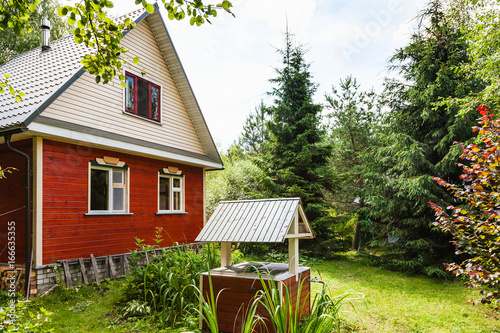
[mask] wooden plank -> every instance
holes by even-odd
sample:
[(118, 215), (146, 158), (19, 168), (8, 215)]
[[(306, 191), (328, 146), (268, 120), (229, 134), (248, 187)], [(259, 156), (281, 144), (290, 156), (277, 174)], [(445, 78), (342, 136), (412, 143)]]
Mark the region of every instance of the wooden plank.
[(84, 262), (83, 258), (79, 258), (78, 261), (79, 261), (80, 269), (82, 276), (82, 281), (83, 281), (85, 285), (89, 285), (87, 274), (87, 273)]
[(69, 287), (73, 286), (72, 285), (71, 275), (69, 270), (69, 266), (67, 260), (62, 260), (63, 269), (63, 273), (65, 277), (66, 285)]
[(93, 254), (90, 254), (90, 258), (92, 266), (94, 272), (95, 282), (98, 284), (96, 285), (100, 285), (100, 280), (98, 268), (96, 260)]
[(109, 261), (109, 257), (105, 257), (104, 260), (105, 258), (105, 266), (104, 264), (105, 270), (105, 276), (106, 278), (110, 278)]
[(110, 279), (115, 279), (116, 277), (115, 267), (114, 265), (112, 256), (108, 256), (109, 268), (109, 275)]
[(123, 270), (125, 275), (128, 275), (130, 272), (130, 270), (128, 258), (127, 254), (123, 254)]

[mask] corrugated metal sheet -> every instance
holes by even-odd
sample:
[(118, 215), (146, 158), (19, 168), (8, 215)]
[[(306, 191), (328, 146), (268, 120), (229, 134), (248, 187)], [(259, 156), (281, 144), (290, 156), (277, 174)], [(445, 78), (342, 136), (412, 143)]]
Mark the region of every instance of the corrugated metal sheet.
[(217, 242), (283, 242), (288, 232), (301, 203), (300, 198), (281, 198), (279, 199), (245, 200), (220, 202), (217, 208), (196, 239), (196, 241)]

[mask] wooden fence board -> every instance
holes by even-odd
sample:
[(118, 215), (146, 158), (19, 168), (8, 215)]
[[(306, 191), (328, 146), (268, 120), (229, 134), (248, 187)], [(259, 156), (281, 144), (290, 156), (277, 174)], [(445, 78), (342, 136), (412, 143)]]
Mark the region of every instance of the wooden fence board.
[(115, 279), (116, 277), (115, 267), (113, 262), (113, 258), (110, 256), (108, 256), (109, 268), (109, 278), (111, 279)]
[(79, 258), (78, 260), (80, 265), (80, 269), (82, 276), (82, 281), (86, 284), (84, 285), (89, 285), (87, 274), (87, 273), (84, 262), (83, 258)]
[(63, 260), (62, 262), (63, 268), (63, 272), (65, 277), (66, 285), (69, 287), (73, 286), (72, 285), (72, 281), (70, 272), (69, 267), (67, 260)]
[(95, 281), (98, 284), (96, 285), (100, 285), (100, 281), (98, 268), (96, 260), (93, 254), (90, 254), (90, 258), (92, 266), (94, 271)]

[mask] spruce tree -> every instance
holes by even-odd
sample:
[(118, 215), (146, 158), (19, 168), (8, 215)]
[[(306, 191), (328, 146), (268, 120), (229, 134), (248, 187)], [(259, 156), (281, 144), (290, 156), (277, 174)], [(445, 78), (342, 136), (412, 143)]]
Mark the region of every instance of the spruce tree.
[(361, 225), (366, 217), (361, 211), (367, 206), (366, 197), (367, 187), (363, 176), (368, 162), (367, 152), (376, 145), (375, 139), (379, 129), (380, 110), (376, 102), (376, 95), (373, 90), (361, 91), (359, 85), (354, 77), (348, 75), (344, 80), (340, 80), (339, 90), (332, 86), (332, 95), (326, 94), (327, 108), (331, 111), (327, 114), (330, 119), (330, 139), (334, 147), (330, 165), (334, 175), (335, 186), (332, 190), (332, 201), (337, 211), (357, 215), (357, 219), (351, 249), (356, 251), (360, 245), (360, 235)]
[(249, 114), (245, 120), (243, 127), (243, 130), (239, 138), (238, 143), (244, 150), (246, 152), (253, 156), (264, 153), (264, 146), (265, 142), (269, 141), (269, 133), (267, 128), (268, 116), (264, 102), (262, 100), (260, 104), (255, 108), (255, 112)]
[(372, 190), (367, 210), (378, 232), (378, 239), (386, 244), (388, 236), (397, 242), (391, 245), (391, 255), (384, 256), (387, 263), (396, 268), (423, 271), (429, 274), (442, 274), (442, 263), (453, 258), (454, 252), (448, 236), (430, 226), (435, 218), (426, 201), (436, 201), (443, 205), (453, 199), (431, 181), (436, 174), (451, 182), (459, 182), (460, 171), (455, 164), (462, 151), (452, 146), (455, 141), (465, 142), (473, 137), (471, 127), (478, 113), (471, 112), (464, 117), (457, 117), (458, 109), (434, 105), (445, 97), (462, 97), (479, 86), (480, 82), (471, 82), (455, 71), (455, 67), (468, 61), (467, 48), (457, 21), (447, 13), (439, 0), (431, 1), (421, 16), (422, 23), (408, 45), (398, 50), (389, 62), (400, 78), (385, 81), (385, 99), (390, 109), (387, 119), (387, 133), (379, 138), (382, 147), (374, 149), (369, 172), (365, 174)]
[(276, 196), (300, 197), (305, 206), (305, 211), (315, 230), (320, 239), (322, 233), (326, 231), (325, 226), (320, 223), (321, 218), (325, 216), (325, 209), (327, 205), (323, 192), (327, 176), (327, 164), (332, 149), (330, 145), (324, 143), (324, 130), (321, 123), (322, 105), (313, 102), (313, 96), (318, 86), (313, 83), (308, 64), (304, 60), (305, 50), (300, 46), (294, 46), (292, 35), (287, 31), (285, 35), (285, 48), (278, 51), (282, 58), (282, 67), (275, 69), (277, 76), (269, 81), (274, 84), (274, 88), (269, 94), (274, 96), (273, 104), (267, 108), (271, 119), (268, 123), (270, 139), (266, 146), (266, 152), (261, 158), (259, 164), (280, 188)]

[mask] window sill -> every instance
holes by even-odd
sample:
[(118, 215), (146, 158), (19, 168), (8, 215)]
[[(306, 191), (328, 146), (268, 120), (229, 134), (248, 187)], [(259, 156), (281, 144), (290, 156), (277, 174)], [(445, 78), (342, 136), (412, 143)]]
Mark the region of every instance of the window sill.
[(143, 120), (147, 121), (151, 123), (153, 123), (157, 125), (163, 126), (162, 122), (161, 121), (157, 121), (146, 118), (145, 118), (141, 116), (136, 115), (123, 110), (122, 112), (127, 115), (130, 116)]
[(113, 213), (97, 212), (93, 212), (89, 213), (86, 213), (83, 215), (88, 216), (101, 216), (114, 215), (112, 216), (119, 215), (133, 215), (133, 213)]
[(154, 213), (157, 215), (185, 215), (189, 213), (185, 212), (170, 212), (164, 211), (166, 212), (160, 212)]

